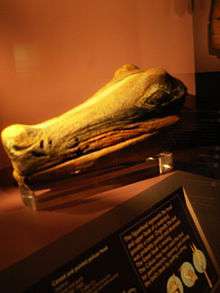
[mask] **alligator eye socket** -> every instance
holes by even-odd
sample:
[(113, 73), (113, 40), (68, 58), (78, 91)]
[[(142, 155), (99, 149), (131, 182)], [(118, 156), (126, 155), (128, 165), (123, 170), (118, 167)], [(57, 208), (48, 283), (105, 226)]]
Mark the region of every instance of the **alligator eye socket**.
[(151, 97), (147, 99), (147, 103), (153, 105), (158, 105), (164, 103), (165, 103), (171, 100), (171, 96), (167, 92), (160, 90), (157, 91), (150, 96)]

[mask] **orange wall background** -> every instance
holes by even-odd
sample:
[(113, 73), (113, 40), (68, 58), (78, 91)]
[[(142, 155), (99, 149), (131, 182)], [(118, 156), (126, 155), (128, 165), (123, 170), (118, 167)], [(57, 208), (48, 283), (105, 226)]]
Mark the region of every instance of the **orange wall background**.
[[(112, 77), (114, 71), (124, 63), (133, 63), (143, 67), (161, 66), (184, 81), (190, 92), (194, 94), (194, 68), (192, 14), (188, 0), (158, 0), (154, 1), (140, 0), (114, 0), (108, 1), (94, 0), (1, 0), (0, 5), (0, 130), (11, 123), (20, 123), (33, 124), (60, 114), (85, 100), (87, 98)], [(1, 146), (0, 149), (0, 168), (7, 164), (7, 160)]]

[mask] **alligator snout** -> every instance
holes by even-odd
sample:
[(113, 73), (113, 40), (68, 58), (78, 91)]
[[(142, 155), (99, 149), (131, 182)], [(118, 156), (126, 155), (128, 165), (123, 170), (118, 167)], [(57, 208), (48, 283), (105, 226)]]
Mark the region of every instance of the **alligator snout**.
[(16, 153), (21, 153), (31, 147), (35, 141), (39, 138), (39, 131), (33, 127), (20, 124), (15, 124), (8, 127), (3, 130), (1, 135), (3, 143), (7, 152), (11, 153), (11, 155), (15, 154)]

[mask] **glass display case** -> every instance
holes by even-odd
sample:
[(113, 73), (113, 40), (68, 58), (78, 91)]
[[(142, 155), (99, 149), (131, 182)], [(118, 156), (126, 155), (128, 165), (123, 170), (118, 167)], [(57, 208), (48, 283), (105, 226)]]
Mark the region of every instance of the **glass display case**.
[[(217, 138), (219, 131), (219, 72), (220, 68), (218, 28), (220, 1), (159, 0), (155, 1), (129, 0), (95, 1), (42, 1), (16, 0), (11, 3), (4, 0), (0, 5), (1, 16), (0, 25), (0, 130), (1, 134), (0, 153), (0, 232), (2, 236), (0, 251), (0, 288), (5, 292), (48, 289), (54, 292), (69, 292), (83, 288), (85, 292), (96, 292), (95, 288), (101, 292), (145, 292), (153, 283), (160, 292), (187, 292), (195, 288), (196, 292), (217, 292), (219, 283), (220, 245), (219, 235), (220, 146)], [(163, 268), (159, 249), (152, 239), (160, 243), (159, 236), (168, 243), (170, 257)], [(148, 271), (154, 259), (158, 259), (158, 274)], [(123, 260), (118, 266), (110, 264), (111, 259)], [(151, 243), (149, 250), (156, 256), (153, 260), (145, 251)], [(155, 222), (159, 230), (154, 226), (151, 231), (146, 228), (148, 224)], [(181, 249), (174, 252), (173, 243)], [(188, 274), (193, 278), (187, 281)]]

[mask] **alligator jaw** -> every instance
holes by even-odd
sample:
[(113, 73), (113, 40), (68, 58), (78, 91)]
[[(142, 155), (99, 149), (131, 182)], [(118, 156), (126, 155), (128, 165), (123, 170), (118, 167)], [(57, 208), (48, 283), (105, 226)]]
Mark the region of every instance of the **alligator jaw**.
[[(156, 137), (158, 133), (168, 129), (169, 131), (169, 127), (177, 123), (179, 120), (178, 116), (173, 115), (162, 118), (154, 119), (151, 121), (139, 123), (133, 126), (133, 130), (136, 126), (136, 136), (133, 131), (131, 136), (129, 132), (117, 132), (114, 134), (110, 133), (102, 136), (93, 137), (90, 142), (91, 151), (86, 154), (73, 159), (68, 160), (47, 168), (45, 168), (27, 176), (25, 180), (29, 185), (35, 185), (53, 182), (55, 180), (67, 179), (75, 175), (87, 173), (94, 169), (95, 164), (100, 160), (104, 160), (106, 165), (111, 165), (112, 163), (110, 158), (113, 154), (117, 159), (117, 165), (124, 164), (123, 159), (120, 161), (120, 152), (124, 149), (128, 148), (132, 148), (132, 146), (147, 140), (152, 141)], [(143, 150), (144, 157), (151, 156), (157, 152), (158, 146), (153, 149), (149, 149)], [(105, 166), (101, 164), (100, 168), (105, 170)], [(129, 157), (127, 160), (129, 163)], [(114, 137), (115, 134), (115, 141), (113, 135)], [(152, 145), (152, 142), (149, 144)], [(117, 158), (118, 153), (119, 157)]]

